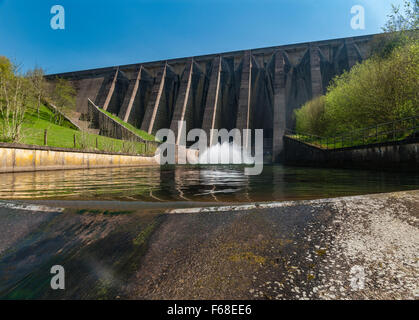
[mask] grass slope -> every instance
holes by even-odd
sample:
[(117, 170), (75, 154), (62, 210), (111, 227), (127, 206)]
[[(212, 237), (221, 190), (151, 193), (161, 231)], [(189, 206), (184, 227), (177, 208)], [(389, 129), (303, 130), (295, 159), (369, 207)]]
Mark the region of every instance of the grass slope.
[[(30, 108), (26, 111), (24, 123), (22, 127), (22, 137), (18, 143), (44, 146), (44, 131), (46, 128), (48, 133), (47, 146), (53, 147), (72, 148), (91, 151), (97, 150), (101, 151), (143, 154), (146, 152), (145, 144), (124, 141), (93, 134), (86, 133), (75, 130), (72, 124), (64, 119), (60, 125), (53, 123), (54, 115), (51, 110), (41, 105), (39, 119), (35, 109)], [(154, 149), (149, 149), (149, 154), (154, 153)], [(74, 146), (74, 136), (76, 136), (76, 146)], [(97, 141), (97, 149), (96, 146), (96, 139)]]
[(133, 132), (145, 140), (151, 141), (155, 141), (155, 137), (153, 135), (149, 134), (146, 132), (137, 128), (130, 124), (126, 122), (125, 122), (118, 117), (111, 113), (99, 108), (100, 111), (104, 113), (117, 122), (122, 125), (129, 130)]

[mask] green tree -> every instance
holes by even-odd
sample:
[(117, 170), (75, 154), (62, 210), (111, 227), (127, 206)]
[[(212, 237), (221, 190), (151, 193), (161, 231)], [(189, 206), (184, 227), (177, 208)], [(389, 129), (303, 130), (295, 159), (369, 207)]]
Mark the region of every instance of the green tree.
[(392, 13), (388, 16), (388, 20), (383, 29), (384, 32), (395, 32), (415, 30), (419, 30), (419, 0), (405, 0), (404, 5), (404, 10), (403, 12), (399, 6), (392, 5)]
[(23, 123), (26, 110), (30, 96), (30, 85), (27, 79), (18, 74), (18, 68), (5, 57), (0, 57), (0, 110), (2, 141), (13, 142), (19, 141), (22, 133), (21, 128)]
[(393, 12), (390, 16), (384, 28), (385, 33), (376, 37), (372, 44), (372, 57), (356, 65), (350, 70), (335, 78), (328, 87), (327, 93), (322, 99), (317, 98), (307, 103), (300, 109), (296, 111), (297, 131), (320, 135), (336, 135), (350, 130), (369, 126), (419, 114), (419, 55), (418, 16), (419, 0), (406, 1), (402, 12), (399, 7), (393, 6)]
[(326, 115), (330, 120), (329, 133), (338, 132), (372, 125), (418, 114), (419, 98), (417, 89), (419, 85), (419, 45), (416, 43), (394, 50), (390, 57), (383, 59), (377, 57), (369, 59), (356, 66), (350, 71), (336, 78), (328, 89), (326, 97)]
[(324, 135), (327, 128), (327, 121), (325, 113), (325, 96), (320, 96), (306, 103), (302, 108), (298, 109), (295, 113), (297, 120), (297, 131), (299, 132), (318, 135)]
[(46, 93), (47, 91), (46, 86), (46, 82), (44, 76), (44, 72), (42, 68), (36, 68), (27, 72), (26, 76), (30, 82), (31, 86), (33, 92), (32, 93), (35, 100), (36, 108), (39, 119), (39, 113), (42, 99), (46, 98)]
[(419, 24), (419, 0), (405, 0), (404, 10), (401, 10), (400, 6), (392, 5), (392, 13), (388, 17), (387, 22), (383, 28), (384, 33), (375, 36), (371, 44), (371, 54), (384, 58), (388, 57), (396, 48), (401, 47), (419, 39), (419, 34), (418, 30)]
[(303, 132), (319, 135), (334, 135), (346, 132), (353, 129), (371, 126), (380, 123), (387, 122), (419, 114), (419, 40), (396, 49), (386, 58), (375, 56), (355, 66), (348, 72), (336, 77), (329, 86), (325, 96), (308, 102), (300, 109), (296, 111), (297, 129)]

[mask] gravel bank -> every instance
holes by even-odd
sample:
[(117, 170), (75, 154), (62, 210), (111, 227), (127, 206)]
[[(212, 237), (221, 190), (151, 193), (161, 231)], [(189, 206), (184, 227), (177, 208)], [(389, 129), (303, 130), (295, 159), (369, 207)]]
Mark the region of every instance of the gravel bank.
[[(3, 235), (0, 239), (0, 298), (119, 299), (419, 299), (419, 191), (403, 192), (309, 201), (294, 201), (258, 206), (227, 208), (227, 211), (206, 209), (200, 212), (164, 211), (157, 213), (143, 213), (141, 209), (129, 211), (88, 210), (74, 209), (66, 202), (66, 209), (60, 209), (59, 203), (54, 203), (55, 208), (51, 212), (44, 207), (21, 207), (3, 202), (0, 208), (0, 224)], [(49, 268), (55, 264), (63, 265), (69, 278), (64, 292), (52, 291), (49, 287)]]

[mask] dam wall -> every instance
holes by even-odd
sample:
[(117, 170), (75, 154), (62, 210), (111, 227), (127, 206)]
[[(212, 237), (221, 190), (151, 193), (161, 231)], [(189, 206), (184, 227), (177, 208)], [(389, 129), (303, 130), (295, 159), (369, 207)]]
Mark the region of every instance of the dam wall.
[(186, 121), (187, 130), (195, 128), (202, 128), (208, 133), (213, 129), (264, 129), (264, 138), (275, 162), (283, 149), (283, 137), (285, 128), (293, 129), (295, 125), (294, 110), (301, 107), (308, 100), (324, 93), (331, 79), (369, 56), (369, 44), (374, 36), (362, 36), (351, 38), (346, 38), (231, 52), (135, 64), (50, 75), (46, 78), (52, 80), (56, 77), (64, 78), (72, 82), (77, 91), (77, 112), (84, 114), (88, 112), (88, 99), (98, 106), (137, 127), (152, 134), (162, 128), (170, 128), (175, 131), (178, 140), (178, 121)]

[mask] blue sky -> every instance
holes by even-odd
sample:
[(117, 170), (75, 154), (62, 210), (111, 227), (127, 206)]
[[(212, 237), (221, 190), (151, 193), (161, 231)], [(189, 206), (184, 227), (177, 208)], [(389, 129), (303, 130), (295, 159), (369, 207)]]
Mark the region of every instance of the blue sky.
[[(403, 0), (113, 0), (0, 0), (0, 55), (4, 55), (22, 65), (22, 71), (37, 66), (43, 67), (47, 73), (54, 73), (174, 58), (310, 41), (361, 35), (381, 32), (392, 4), (401, 4)], [(54, 30), (50, 27), (51, 7), (58, 4), (65, 8), (65, 30)], [(365, 30), (353, 30), (350, 26), (352, 5), (363, 5), (365, 9)]]

